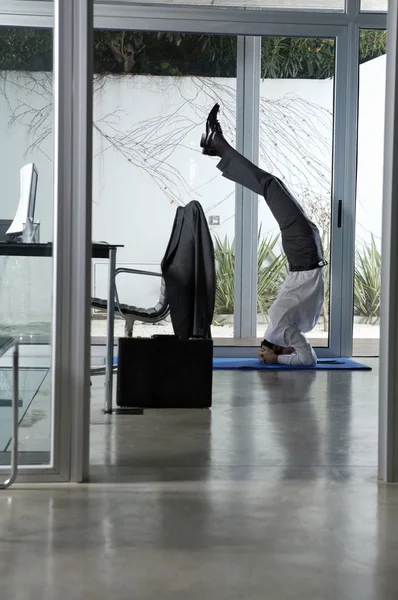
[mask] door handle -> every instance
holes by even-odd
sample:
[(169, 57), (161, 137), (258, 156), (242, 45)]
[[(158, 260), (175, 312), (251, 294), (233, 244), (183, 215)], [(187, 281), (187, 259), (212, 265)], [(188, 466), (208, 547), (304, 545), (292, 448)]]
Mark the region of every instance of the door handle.
[(342, 227), (342, 212), (343, 204), (342, 200), (339, 200), (338, 205), (337, 225), (338, 229)]

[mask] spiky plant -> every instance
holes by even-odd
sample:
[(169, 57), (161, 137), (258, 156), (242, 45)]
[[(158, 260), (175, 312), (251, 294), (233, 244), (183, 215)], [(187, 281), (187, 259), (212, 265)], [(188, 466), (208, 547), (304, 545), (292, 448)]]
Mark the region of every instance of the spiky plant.
[(375, 324), (379, 323), (380, 311), (381, 273), (381, 253), (376, 244), (374, 236), (372, 235), (370, 243), (364, 244), (357, 250), (354, 283), (354, 311), (356, 315), (365, 317), (366, 323)]
[(235, 246), (234, 241), (230, 243), (227, 236), (222, 240), (216, 236), (214, 242), (216, 269), (216, 287), (215, 310), (214, 312), (215, 316), (233, 314), (234, 312), (234, 288), (235, 266)]
[[(258, 296), (257, 307), (258, 313), (264, 315), (272, 304), (287, 273), (287, 261), (285, 256), (276, 251), (280, 235), (272, 237), (262, 237), (260, 228), (258, 236)], [(234, 289), (235, 267), (235, 241), (230, 242), (227, 236), (222, 240), (215, 236), (215, 253), (217, 282), (216, 289), (215, 316), (233, 314), (234, 310)]]
[(281, 236), (278, 234), (270, 238), (261, 236), (261, 228), (258, 237), (258, 258), (257, 262), (258, 270), (258, 285), (257, 308), (258, 314), (265, 315), (274, 301), (279, 291), (281, 285), (286, 277), (288, 268), (286, 256), (275, 250)]

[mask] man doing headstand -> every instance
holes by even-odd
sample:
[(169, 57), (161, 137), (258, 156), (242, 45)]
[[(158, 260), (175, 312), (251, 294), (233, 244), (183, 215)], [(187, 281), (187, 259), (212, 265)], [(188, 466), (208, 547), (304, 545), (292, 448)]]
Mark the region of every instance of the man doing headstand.
[(281, 180), (269, 173), (257, 167), (231, 147), (225, 139), (217, 117), (219, 108), (217, 103), (209, 114), (206, 124), (206, 133), (202, 135), (201, 144), (203, 154), (220, 157), (221, 161), (217, 165), (223, 176), (263, 196), (280, 228), (283, 249), (288, 261), (289, 273), (268, 313), (269, 324), (258, 354), (261, 361), (268, 364), (278, 363), (288, 365), (313, 366), (318, 361), (311, 345), (304, 334), (312, 330), (317, 324), (324, 302), (324, 282), (323, 267), (328, 264), (324, 258), (319, 229), (306, 215), (303, 209)]

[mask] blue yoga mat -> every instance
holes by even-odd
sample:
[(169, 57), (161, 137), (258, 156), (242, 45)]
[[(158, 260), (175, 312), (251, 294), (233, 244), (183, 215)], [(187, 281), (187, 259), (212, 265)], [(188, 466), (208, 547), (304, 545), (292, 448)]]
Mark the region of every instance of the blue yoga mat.
[(240, 370), (244, 369), (261, 370), (358, 370), (371, 371), (371, 367), (365, 365), (348, 358), (339, 358), (319, 359), (316, 365), (312, 367), (276, 365), (267, 365), (262, 363), (256, 358), (213, 358), (213, 370)]
[[(299, 366), (271, 365), (262, 364), (257, 358), (213, 358), (213, 370), (241, 370), (245, 369), (258, 370), (353, 370), (372, 371), (371, 367), (347, 358), (340, 358), (318, 359), (317, 365), (312, 367)], [(116, 357), (114, 357), (113, 364), (117, 367), (118, 362)], [(107, 362), (104, 358), (104, 364)]]

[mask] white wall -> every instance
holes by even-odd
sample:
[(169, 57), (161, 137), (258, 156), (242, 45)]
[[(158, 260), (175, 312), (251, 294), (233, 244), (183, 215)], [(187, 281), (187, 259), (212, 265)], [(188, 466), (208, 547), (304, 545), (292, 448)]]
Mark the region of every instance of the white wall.
[[(228, 138), (234, 143), (235, 80), (136, 76), (106, 76), (95, 81), (94, 114), (93, 239), (125, 244), (118, 254), (119, 264), (157, 270), (167, 244), (177, 206), (195, 198), (201, 202), (207, 214), (220, 216), (221, 226), (212, 228), (217, 235), (234, 237), (234, 184), (222, 178), (216, 167), (217, 160), (201, 155), (199, 142), (207, 112), (215, 101), (220, 101), (223, 108), (221, 118)], [(314, 194), (328, 198), (330, 192), (333, 92), (333, 80), (265, 80), (261, 85), (261, 150), (260, 165), (284, 177), (297, 195), (308, 189)], [(13, 218), (19, 195), (19, 169), (27, 162), (36, 162), (39, 172), (39, 180), (36, 216), (41, 222), (41, 241), (51, 240), (53, 211), (51, 118), (52, 114), (51, 76), (47, 74), (0, 73), (0, 172), (2, 184), (1, 218)], [(358, 196), (358, 234), (368, 240), (370, 231), (380, 235), (385, 56), (361, 66), (360, 97)], [(51, 266), (42, 261), (34, 274), (29, 266), (8, 258), (0, 260), (0, 323), (19, 322), (24, 313), (27, 320), (48, 320), (51, 294)], [(157, 300), (159, 280), (123, 278), (121, 282), (121, 300), (136, 304), (148, 305)], [(106, 264), (94, 264), (93, 293), (106, 298)], [(259, 216), (263, 233), (275, 230), (275, 225), (264, 201), (259, 199)], [(29, 283), (28, 270), (36, 285)], [(16, 284), (16, 265), (19, 269)]]
[[(222, 178), (215, 166), (218, 160), (203, 156), (199, 144), (205, 118), (209, 108), (218, 99), (227, 106), (231, 115), (235, 105), (235, 81), (230, 79), (205, 80), (165, 77), (123, 77), (111, 76), (104, 79), (94, 97), (94, 119), (97, 124), (94, 139), (94, 174), (93, 238), (126, 245), (118, 253), (118, 263), (158, 270), (168, 242), (177, 206), (193, 199), (200, 201), (208, 215), (220, 215), (222, 224), (216, 231), (222, 235), (234, 236), (234, 185)], [(143, 305), (157, 301), (159, 286), (158, 280), (122, 278), (121, 283), (121, 299)], [(94, 294), (106, 297), (106, 267), (96, 267)]]
[[(260, 167), (282, 178), (311, 214), (313, 212), (307, 203), (307, 196), (315, 198), (319, 196), (329, 214), (330, 209), (332, 158), (333, 112), (333, 80), (280, 80), (270, 79), (262, 82), (260, 90), (261, 98)], [(259, 221), (263, 234), (276, 234), (280, 230), (263, 199), (259, 198)]]
[(381, 244), (383, 169), (384, 139), (385, 93), (386, 73), (386, 56), (382, 56), (362, 65), (360, 69), (358, 141), (358, 169), (357, 192), (357, 241), (369, 242), (372, 232), (376, 237), (375, 241), (381, 249)]

